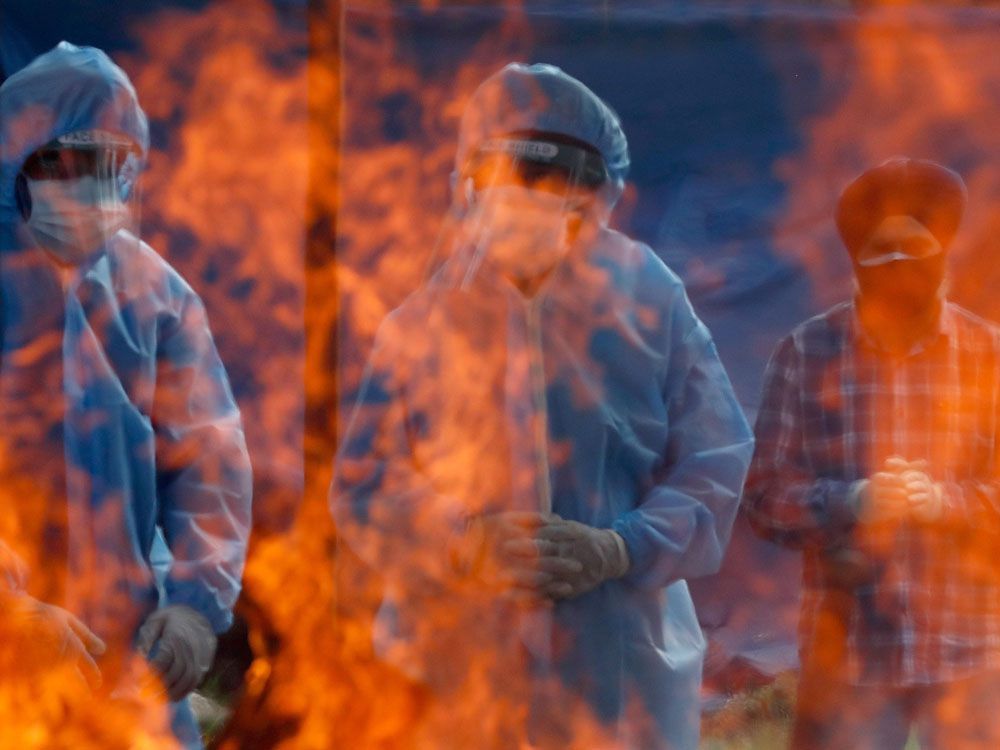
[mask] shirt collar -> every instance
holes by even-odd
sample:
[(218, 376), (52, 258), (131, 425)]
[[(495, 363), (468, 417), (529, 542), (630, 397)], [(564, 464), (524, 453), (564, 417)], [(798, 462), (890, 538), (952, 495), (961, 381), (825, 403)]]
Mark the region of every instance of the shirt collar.
[[(910, 357), (925, 352), (933, 345), (939, 341), (947, 341), (953, 339), (955, 332), (955, 316), (950, 304), (947, 300), (943, 299), (937, 325), (923, 337), (917, 341), (903, 356)], [(850, 304), (850, 321), (853, 338), (869, 349), (879, 352), (886, 352), (869, 334), (861, 322), (856, 297)]]

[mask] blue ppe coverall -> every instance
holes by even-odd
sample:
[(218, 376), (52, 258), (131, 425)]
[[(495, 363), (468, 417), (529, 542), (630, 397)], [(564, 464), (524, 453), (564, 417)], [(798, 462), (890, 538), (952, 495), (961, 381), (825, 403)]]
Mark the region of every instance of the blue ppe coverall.
[[(438, 696), (452, 718), (429, 742), (444, 746), (504, 747), (505, 740), (563, 747), (695, 748), (698, 738), (698, 692), (704, 646), (684, 580), (717, 571), (728, 541), (754, 440), (706, 327), (697, 319), (679, 278), (646, 246), (608, 228), (606, 220), (625, 183), (629, 149), (616, 115), (583, 85), (553, 66), (513, 64), (491, 77), (475, 92), (462, 121), (455, 177), (455, 221), (460, 227), (469, 201), (462, 169), (477, 142), (506, 134), (543, 130), (591, 144), (603, 157), (609, 176), (568, 254), (530, 296), (494, 272), (460, 228), (433, 275), (382, 323), (338, 456), (331, 499), (341, 541), (382, 576), (384, 592), (373, 630), (376, 653)], [(626, 542), (629, 571), (579, 596), (524, 609), (475, 576), (458, 553), (480, 519), (510, 511), (548, 511), (598, 529), (613, 529)], [(494, 704), (521, 705), (522, 731), (483, 721), (483, 738), (458, 737), (462, 701), (475, 701), (481, 690), (492, 691)], [(590, 716), (602, 731), (581, 737)]]
[[(3, 470), (7, 486), (25, 486), (37, 502), (20, 510), (5, 502), (5, 515), (20, 515), (14, 526), (16, 537), (5, 540), (28, 565), (26, 589), (39, 598), (70, 610), (109, 645), (109, 653), (128, 651), (146, 616), (162, 605), (187, 605), (205, 617), (218, 634), (229, 628), (240, 587), (251, 520), (251, 469), (239, 414), (199, 296), (167, 262), (131, 232), (121, 229), (79, 263), (70, 267), (53, 264), (31, 240), (16, 198), (16, 180), (30, 154), (64, 134), (100, 130), (128, 138), (144, 161), (149, 147), (149, 126), (128, 77), (102, 51), (62, 43), (9, 78), (0, 89), (0, 282), (2, 286), (3, 340), (0, 365), (0, 406), (5, 422)], [(186, 748), (203, 746), (187, 701), (173, 705), (173, 731)], [(150, 556), (159, 537), (166, 546), (163, 575), (155, 575)], [(110, 662), (101, 665), (105, 690), (124, 678)]]

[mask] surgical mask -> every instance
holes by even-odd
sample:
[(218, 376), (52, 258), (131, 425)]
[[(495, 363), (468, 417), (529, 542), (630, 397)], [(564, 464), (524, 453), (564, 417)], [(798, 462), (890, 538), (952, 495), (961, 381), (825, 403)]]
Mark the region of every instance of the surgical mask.
[(114, 181), (100, 180), (92, 175), (73, 179), (57, 180), (26, 178), (31, 200), (31, 212), (26, 224), (36, 242), (63, 264), (78, 264), (91, 255), (127, 224), (130, 216), (129, 208), (121, 199)]
[(476, 247), (477, 253), (501, 272), (519, 279), (534, 279), (546, 273), (565, 257), (569, 248), (569, 227), (572, 214), (580, 209), (570, 206), (566, 197), (517, 185), (499, 185), (482, 189), (476, 193), (466, 223)]

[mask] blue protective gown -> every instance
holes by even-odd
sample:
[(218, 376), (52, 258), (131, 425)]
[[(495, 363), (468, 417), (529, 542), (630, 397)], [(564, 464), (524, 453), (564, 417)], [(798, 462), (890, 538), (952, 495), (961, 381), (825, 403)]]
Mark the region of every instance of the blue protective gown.
[[(534, 295), (525, 295), (460, 241), (434, 277), (385, 320), (377, 335), (368, 371), (338, 457), (331, 502), (342, 540), (383, 576), (385, 594), (374, 626), (378, 654), (435, 691), (447, 712), (491, 679), (496, 703), (526, 701), (525, 739), (559, 746), (558, 731), (544, 728), (563, 709), (550, 706), (551, 692), (532, 693), (532, 685), (556, 676), (567, 715), (573, 700), (581, 698), (620, 748), (694, 748), (698, 737), (698, 691), (704, 646), (684, 579), (713, 573), (722, 562), (754, 440), (705, 326), (697, 319), (679, 279), (647, 247), (607, 228), (604, 221), (622, 187), (628, 164), (627, 145), (615, 114), (580, 84), (554, 67), (510, 65), (479, 88), (463, 118), (456, 175), (478, 139), (528, 129), (561, 132), (597, 146), (612, 176), (599, 209), (562, 262)], [(550, 510), (567, 519), (619, 532), (632, 562), (627, 574), (579, 597), (527, 615), (465, 575), (452, 557), (472, 516), (512, 510)], [(428, 741), (462, 746), (447, 730)], [(505, 744), (492, 735), (481, 747)]]
[[(433, 278), (389, 316), (378, 331), (366, 378), (338, 456), (331, 501), (342, 541), (382, 575), (385, 591), (374, 629), (377, 653), (434, 691), (443, 705), (456, 706), (480, 693), (475, 678), (492, 685), (497, 703), (527, 701), (526, 738), (558, 745), (546, 722), (581, 698), (620, 748), (693, 748), (698, 742), (698, 683), (703, 646), (684, 579), (713, 573), (722, 561), (752, 450), (752, 435), (705, 326), (697, 319), (679, 279), (647, 247), (605, 227), (603, 219), (620, 192), (628, 162), (624, 136), (613, 113), (578, 83), (551, 66), (514, 66), (484, 83), (467, 109), (460, 138), (459, 168), (472, 145), (483, 137), (524, 130), (554, 130), (597, 146), (612, 176), (602, 208), (536, 294), (526, 295), (460, 243)], [(454, 557), (472, 516), (512, 510), (545, 511), (622, 535), (632, 563), (627, 574), (574, 599), (526, 615), (465, 575)], [(534, 695), (531, 686), (553, 676), (564, 686), (553, 709), (550, 691)]]
[[(5, 422), (3, 471), (7, 482), (34, 482), (44, 504), (7, 505), (5, 513), (20, 514), (18, 538), (6, 540), (33, 566), (25, 588), (73, 611), (112, 647), (128, 648), (146, 616), (161, 603), (187, 605), (202, 613), (220, 634), (229, 627), (240, 586), (251, 519), (251, 471), (240, 418), (199, 297), (174, 269), (131, 233), (122, 230), (77, 267), (60, 269), (31, 241), (15, 202), (15, 179), (28, 155), (51, 139), (75, 131), (99, 128), (130, 137), (146, 156), (149, 142), (147, 121), (126, 75), (101, 51), (63, 43), (8, 79), (0, 89), (0, 284), (2, 288), (3, 340), (0, 363), (0, 406)], [(174, 730), (188, 748), (202, 746), (187, 703), (175, 706)], [(150, 561), (155, 539), (162, 534), (169, 552), (169, 568), (158, 582)], [(28, 408), (33, 402), (50, 408)]]
[[(690, 654), (700, 652), (700, 640), (691, 621), (690, 600), (682, 579), (713, 573), (721, 563), (752, 447), (751, 435), (707, 331), (694, 315), (679, 280), (644, 246), (604, 229), (585, 257), (564, 264), (536, 298), (527, 301), (508, 282), (481, 277), (468, 290), (432, 285), (413, 296), (385, 322), (376, 341), (370, 373), (340, 455), (333, 501), (343, 539), (386, 577), (387, 594), (376, 629), (380, 652), (422, 680), (429, 666), (421, 652), (435, 652), (424, 639), (448, 643), (453, 654), (466, 632), (447, 637), (427, 612), (450, 598), (449, 612), (465, 609), (479, 639), (517, 632), (516, 621), (449, 578), (447, 548), (471, 515), (509, 510), (539, 510), (537, 487), (548, 484), (552, 511), (565, 518), (621, 533), (633, 564), (625, 577), (553, 607), (553, 631), (573, 634), (556, 667), (568, 685), (579, 686), (604, 722), (623, 719), (625, 695), (638, 695), (657, 728), (617, 728), (625, 747), (689, 747), (697, 725), (696, 693), (678, 688), (676, 668), (687, 654), (682, 673), (691, 676)], [(533, 427), (541, 417), (547, 425), (545, 440), (536, 440)], [(687, 640), (669, 627), (669, 620), (685, 627)], [(545, 376), (530, 383), (537, 367)]]

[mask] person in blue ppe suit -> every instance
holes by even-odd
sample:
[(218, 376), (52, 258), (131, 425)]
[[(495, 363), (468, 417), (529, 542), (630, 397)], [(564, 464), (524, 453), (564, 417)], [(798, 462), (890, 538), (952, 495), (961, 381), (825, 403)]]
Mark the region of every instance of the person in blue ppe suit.
[[(199, 297), (178, 273), (137, 237), (137, 179), (149, 147), (148, 122), (128, 77), (101, 50), (62, 43), (7, 79), (0, 89), (0, 272), (3, 342), (0, 351), (0, 413), (3, 423), (0, 471), (6, 496), (0, 534), (25, 575), (6, 576), (5, 596), (13, 596), (27, 633), (59, 646), (45, 653), (56, 661), (73, 661), (97, 698), (126, 700), (138, 680), (132, 667), (137, 651), (150, 660), (173, 707), (173, 731), (186, 747), (202, 747), (186, 698), (211, 666), (217, 634), (229, 628), (242, 576), (251, 515), (251, 471), (240, 418)], [(168, 567), (158, 584), (151, 559), (158, 538)]]
[(373, 630), (376, 653), (427, 690), (426, 714), (410, 729), (418, 746), (692, 748), (698, 743), (697, 685), (678, 686), (676, 669), (701, 659), (700, 635), (683, 640), (670, 625), (696, 626), (684, 579), (713, 573), (721, 564), (752, 449), (752, 436), (708, 332), (695, 315), (679, 279), (647, 247), (606, 226), (629, 167), (627, 143), (616, 114), (584, 85), (553, 66), (510, 64), (476, 90), (463, 115), (454, 178), (454, 205), (444, 232), (442, 259), (426, 283), (383, 321), (338, 456), (331, 499), (341, 542), (380, 574), (385, 588)]

